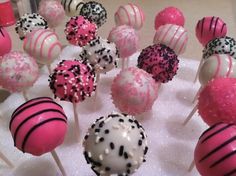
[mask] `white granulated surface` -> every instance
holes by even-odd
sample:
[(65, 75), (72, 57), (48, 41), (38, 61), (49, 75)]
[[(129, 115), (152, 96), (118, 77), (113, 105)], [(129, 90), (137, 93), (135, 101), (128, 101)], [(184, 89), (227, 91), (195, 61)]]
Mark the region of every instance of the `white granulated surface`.
[[(180, 58), (180, 68), (176, 77), (170, 82), (161, 86), (159, 92), (159, 96), (153, 107), (152, 111), (146, 113), (138, 117), (145, 129), (148, 136), (149, 146), (149, 150), (147, 156), (147, 162), (143, 164), (134, 176), (199, 176), (195, 168), (190, 174), (187, 170), (193, 159), (193, 152), (199, 136), (207, 127), (196, 114), (187, 126), (183, 127), (182, 124), (184, 120), (193, 107), (191, 102), (200, 85), (193, 82), (197, 67), (200, 62), (193, 60)], [(49, 153), (39, 157), (35, 157), (28, 154), (24, 154), (13, 146), (13, 141), (8, 126), (11, 114), (24, 100), (21, 94), (13, 94), (0, 105), (0, 112), (1, 116), (0, 121), (0, 150), (6, 154), (11, 161), (15, 164), (15, 168), (11, 169), (4, 163), (0, 160), (0, 176), (59, 176), (60, 172), (56, 166), (53, 159)], [(82, 140), (77, 144), (74, 132), (72, 103), (60, 102), (63, 106), (69, 121), (69, 129), (63, 145), (59, 146), (56, 150), (61, 159), (68, 176), (91, 176), (95, 175), (90, 169), (90, 165), (87, 165), (83, 155)], [(105, 75), (101, 75), (98, 91), (98, 96), (94, 104), (95, 97), (92, 97), (78, 105), (78, 112), (80, 120), (81, 136), (81, 140), (84, 136), (87, 129), (94, 120), (101, 116), (106, 115), (114, 111), (118, 111), (112, 103), (110, 93), (110, 88), (113, 78), (121, 70), (118, 68)], [(43, 67), (41, 76), (34, 86), (28, 90), (28, 96), (31, 98), (42, 96), (53, 96), (48, 86), (48, 75), (47, 70)], [(61, 58), (67, 59), (75, 56), (75, 51), (80, 51), (80, 48), (66, 47), (62, 53)], [(131, 65), (135, 65), (138, 54), (131, 57)]]

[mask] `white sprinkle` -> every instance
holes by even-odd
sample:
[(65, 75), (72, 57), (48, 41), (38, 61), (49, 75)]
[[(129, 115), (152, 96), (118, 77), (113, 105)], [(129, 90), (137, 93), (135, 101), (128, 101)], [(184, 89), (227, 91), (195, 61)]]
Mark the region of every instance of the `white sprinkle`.
[(101, 153), (99, 156), (99, 160), (102, 161), (103, 161), (103, 155)]
[(110, 152), (108, 148), (105, 149), (105, 154), (109, 154), (109, 152)]

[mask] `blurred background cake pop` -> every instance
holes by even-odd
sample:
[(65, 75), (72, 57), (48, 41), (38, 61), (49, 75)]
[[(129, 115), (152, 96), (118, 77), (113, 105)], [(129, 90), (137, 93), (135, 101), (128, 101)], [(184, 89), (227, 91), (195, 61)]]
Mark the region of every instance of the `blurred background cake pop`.
[(26, 34), (32, 32), (32, 30), (39, 29), (46, 29), (48, 28), (48, 24), (46, 20), (40, 15), (36, 13), (33, 13), (31, 14), (28, 13), (24, 15), (17, 21), (15, 31), (16, 29), (17, 34), (18, 34), (20, 39), (23, 40), (25, 38)]
[(11, 37), (10, 36), (6, 30), (0, 26), (0, 47), (1, 45), (0, 50), (0, 57), (7, 53), (9, 53), (11, 51), (12, 45)]
[(116, 12), (114, 18), (115, 16), (115, 22), (117, 26), (124, 25), (128, 25), (132, 27), (137, 30), (140, 30), (142, 27), (144, 23), (145, 19), (144, 13), (142, 9), (137, 5), (130, 3), (129, 4), (120, 6)]
[(158, 13), (155, 18), (155, 28), (157, 31), (159, 27), (166, 24), (175, 24), (180, 26), (184, 26), (185, 22), (185, 18), (181, 10), (175, 7), (170, 6), (168, 7), (167, 7)]
[(74, 16), (76, 17), (71, 17), (69, 21), (67, 22), (66, 27), (64, 31), (66, 35), (66, 40), (67, 38), (68, 42), (74, 45), (84, 46), (89, 43), (88, 42), (92, 40), (96, 37), (97, 33), (97, 28), (95, 24), (90, 22), (87, 20), (82, 16)]
[(63, 7), (59, 1), (57, 0), (41, 0), (39, 4), (39, 8), (38, 13), (45, 18), (45, 19), (48, 23), (49, 27), (54, 28), (60, 24), (63, 20), (65, 16), (65, 12)]
[(165, 45), (174, 50), (177, 55), (183, 54), (185, 52), (188, 40), (188, 36), (187, 31), (184, 27), (173, 24), (166, 24), (161, 26), (157, 29), (155, 34), (153, 43), (155, 44), (159, 44), (160, 43)]
[(63, 5), (65, 12), (68, 17), (78, 16), (80, 12), (81, 8), (84, 4), (82, 0), (61, 0), (61, 4)]
[(114, 104), (121, 112), (132, 115), (138, 115), (148, 111), (151, 110), (155, 100), (157, 99), (158, 92), (158, 88), (159, 84), (155, 82), (155, 81), (150, 74), (141, 69), (134, 67), (130, 67), (124, 70), (123, 70), (117, 75), (113, 81), (111, 88), (111, 92), (112, 98)]
[(133, 116), (117, 113), (114, 112), (106, 116), (97, 119), (95, 123), (89, 128), (84, 140), (83, 144), (84, 148), (84, 155), (86, 160), (88, 164), (91, 164), (91, 169), (98, 175), (132, 175), (141, 165), (145, 161), (148, 150), (147, 141), (147, 137), (143, 128), (141, 125)]
[(94, 1), (90, 1), (83, 4), (85, 5), (82, 6), (79, 14), (89, 21), (95, 23), (99, 29), (99, 27), (100, 27), (106, 22), (107, 18), (107, 12), (105, 8), (99, 3)]
[(178, 57), (173, 50), (166, 46), (162, 44), (154, 44), (143, 49), (138, 58), (138, 68), (140, 68), (146, 71), (151, 74), (156, 81), (157, 82), (161, 83), (165, 83), (173, 79), (177, 72), (179, 62)]

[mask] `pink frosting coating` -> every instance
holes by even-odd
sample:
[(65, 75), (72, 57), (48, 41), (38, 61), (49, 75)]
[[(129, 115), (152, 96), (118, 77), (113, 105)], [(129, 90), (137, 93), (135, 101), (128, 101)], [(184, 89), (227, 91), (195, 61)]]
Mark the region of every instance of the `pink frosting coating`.
[(85, 98), (92, 95), (96, 88), (95, 77), (95, 73), (94, 71), (89, 64), (84, 64), (79, 61), (73, 60), (66, 60), (59, 63), (59, 65), (54, 69), (54, 73), (50, 76), (50, 85), (49, 85), (55, 96), (55, 97), (59, 97), (62, 101), (69, 101), (73, 103), (81, 102), (81, 101), (85, 100)]
[(235, 102), (236, 96), (236, 79), (234, 78), (227, 78), (219, 77), (221, 78), (216, 78), (208, 83), (201, 92), (199, 96), (198, 106), (198, 110), (200, 115), (202, 118), (209, 126), (214, 124), (218, 122), (235, 123), (236, 121), (236, 100)]
[(76, 17), (71, 17), (71, 19), (67, 22), (65, 30), (66, 37), (69, 42), (70, 43), (74, 45), (84, 46), (90, 41), (94, 39), (97, 33), (97, 26), (93, 23), (92, 23), (85, 19), (84, 18), (83, 16), (74, 16)]
[(0, 27), (0, 56), (2, 56), (7, 53), (11, 51), (12, 45), (11, 39), (8, 33), (4, 28)]
[(34, 58), (23, 52), (19, 51), (12, 51), (9, 53), (4, 55), (0, 60), (0, 85), (4, 88), (12, 92), (19, 92), (32, 86), (38, 78), (39, 72), (38, 66)]
[(38, 13), (46, 19), (46, 20), (49, 24), (49, 26), (53, 28), (59, 25), (63, 20), (65, 16), (65, 12), (63, 7), (59, 1), (55, 0), (42, 0), (39, 5), (39, 9)]
[(129, 4), (122, 6), (120, 6), (118, 10), (116, 12), (114, 18), (115, 16), (115, 21), (117, 26), (124, 25), (128, 25), (132, 27), (137, 30), (141, 29), (144, 23), (145, 19), (143, 10), (138, 6), (134, 4), (130, 3)]
[(166, 83), (167, 82), (173, 79), (173, 78), (176, 74), (178, 69), (178, 65), (179, 61), (177, 56), (173, 50), (166, 46), (162, 44), (155, 44), (153, 45), (148, 47), (144, 49), (143, 49), (138, 58), (138, 67), (144, 70), (153, 75), (153, 78), (158, 82)]
[(10, 129), (12, 136), (14, 140), (14, 144), (19, 150), (38, 156), (53, 150), (58, 146), (63, 143), (64, 139), (67, 129), (67, 118), (61, 106), (48, 97), (40, 97), (28, 101), (20, 106), (13, 112), (10, 123)]
[(157, 30), (161, 25), (170, 24), (175, 24), (180, 26), (184, 26), (185, 22), (185, 18), (183, 14), (178, 8), (174, 7), (170, 7), (172, 6), (168, 7), (164, 9), (157, 14), (155, 18), (155, 29)]
[(108, 40), (115, 43), (119, 51), (120, 57), (123, 58), (123, 59), (128, 57), (135, 53), (139, 48), (139, 37), (136, 31), (131, 27), (126, 25), (121, 25), (123, 26), (118, 26), (112, 29), (108, 37)]
[(198, 21), (198, 22), (195, 29), (196, 35), (197, 38), (200, 43), (204, 46), (210, 41), (216, 38), (225, 37), (227, 33), (227, 28), (226, 24), (221, 18), (212, 16), (208, 16), (210, 17), (205, 17)]
[(235, 169), (236, 157), (235, 153), (236, 149), (236, 124), (219, 123), (212, 126), (203, 133), (200, 138), (196, 146), (194, 154), (195, 165), (199, 172), (203, 176), (231, 176), (235, 175)]
[(157, 97), (158, 93), (158, 84), (153, 80), (151, 75), (141, 69), (135, 67), (131, 67), (129, 68), (124, 70), (119, 73), (115, 78), (112, 84), (111, 91), (113, 93), (111, 93), (114, 105), (121, 111), (124, 113), (130, 114), (131, 115), (135, 115), (143, 113), (149, 110), (151, 110), (153, 104)]

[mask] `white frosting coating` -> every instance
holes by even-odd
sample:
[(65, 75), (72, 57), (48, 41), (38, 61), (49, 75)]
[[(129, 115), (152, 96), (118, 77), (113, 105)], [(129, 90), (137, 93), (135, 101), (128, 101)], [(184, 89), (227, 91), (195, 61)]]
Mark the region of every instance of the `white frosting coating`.
[(188, 40), (188, 37), (187, 32), (184, 27), (173, 24), (167, 24), (159, 27), (155, 34), (153, 43), (157, 44), (160, 43), (165, 45), (169, 47), (174, 50), (177, 55), (182, 54), (185, 52)]
[(102, 176), (119, 175), (129, 175), (135, 172), (145, 160), (145, 156), (148, 150), (147, 143), (147, 138), (144, 130), (137, 120), (133, 116), (125, 115), (118, 113), (112, 113), (106, 117), (102, 117), (97, 120), (89, 129), (87, 134), (83, 143), (85, 151), (84, 154), (87, 162), (91, 164), (94, 171)]
[(83, 5), (84, 4), (82, 0), (62, 0), (61, 3), (63, 6), (67, 16), (71, 17), (76, 16), (78, 16)]
[(206, 60), (205, 61), (201, 67), (199, 74), (199, 80), (200, 82), (203, 86), (207, 84), (207, 82), (217, 77), (229, 77), (236, 78), (236, 60), (232, 57), (230, 55), (222, 54), (216, 54), (211, 56)]

